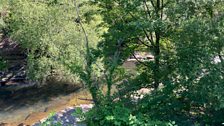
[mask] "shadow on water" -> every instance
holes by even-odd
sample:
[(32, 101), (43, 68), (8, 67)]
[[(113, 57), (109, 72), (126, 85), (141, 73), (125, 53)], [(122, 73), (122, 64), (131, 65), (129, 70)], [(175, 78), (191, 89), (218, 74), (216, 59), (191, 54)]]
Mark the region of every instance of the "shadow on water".
[(0, 88), (0, 112), (2, 112), (13, 111), (21, 108), (24, 107), (33, 105), (41, 101), (42, 102), (48, 102), (53, 98), (59, 97), (60, 96), (64, 96), (75, 92), (76, 91), (77, 91), (81, 88), (79, 87), (74, 85), (62, 84), (49, 84), (41, 87), (37, 87), (35, 86), (23, 88), (15, 91), (12, 91), (4, 88)]

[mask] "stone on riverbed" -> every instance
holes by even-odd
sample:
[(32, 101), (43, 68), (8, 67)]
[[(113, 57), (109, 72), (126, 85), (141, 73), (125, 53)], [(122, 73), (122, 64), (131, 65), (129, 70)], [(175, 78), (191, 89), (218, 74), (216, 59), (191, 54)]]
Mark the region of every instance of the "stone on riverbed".
[(86, 112), (92, 108), (94, 106), (91, 104), (87, 104), (89, 105), (84, 104), (86, 105), (82, 105), (74, 107), (68, 107), (65, 109), (57, 113), (51, 117), (45, 119), (39, 120), (41, 121), (37, 123), (32, 126), (41, 126), (41, 124), (49, 122), (48, 126), (49, 125), (54, 125), (61, 124), (63, 126), (86, 126), (86, 124), (81, 124), (77, 122), (79, 122), (77, 117), (76, 117), (71, 114), (75, 113), (76, 108), (80, 108), (84, 111), (82, 112)]

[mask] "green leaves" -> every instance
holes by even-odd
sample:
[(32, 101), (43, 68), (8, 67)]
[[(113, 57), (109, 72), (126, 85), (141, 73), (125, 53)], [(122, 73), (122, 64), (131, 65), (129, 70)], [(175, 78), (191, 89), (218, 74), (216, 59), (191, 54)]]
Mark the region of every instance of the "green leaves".
[[(181, 125), (191, 125), (191, 117), (200, 118), (196, 121), (213, 125), (221, 124), (219, 119), (208, 120), (211, 118), (223, 112), (223, 75), (224, 71), (223, 58), (224, 53), (223, 40), (223, 9), (224, 1), (208, 0), (209, 1), (200, 0), (197, 1), (193, 0), (182, 1), (170, 0), (150, 0), (152, 1), (136, 0), (131, 1), (125, 0), (108, 1), (102, 0), (97, 0), (98, 4), (101, 8), (101, 12), (104, 22), (108, 27), (108, 31), (103, 35), (103, 39), (100, 43), (99, 47), (102, 51), (104, 58), (105, 64), (111, 66), (110, 60), (118, 48), (118, 42), (123, 41), (120, 47), (122, 51), (120, 61), (118, 65), (122, 64), (130, 56), (136, 51), (147, 51), (155, 57), (155, 61), (147, 62), (143, 65), (138, 65), (138, 76), (134, 76), (135, 78), (129, 81), (130, 84), (125, 85), (120, 93), (125, 90), (132, 89), (131, 91), (145, 87), (151, 87), (157, 81), (161, 86), (161, 90), (155, 90), (154, 93), (141, 102), (136, 104), (137, 107), (147, 106), (141, 113), (146, 113), (155, 119), (174, 120)], [(116, 116), (109, 115), (110, 119), (116, 120)], [(215, 64), (214, 59), (218, 60)], [(210, 114), (211, 110), (215, 112)], [(131, 118), (136, 121), (136, 118)], [(126, 94), (131, 93), (127, 91)], [(220, 110), (219, 112), (215, 110)]]
[(3, 19), (4, 18), (0, 18), (0, 29), (4, 28), (6, 25)]
[(82, 109), (81, 107), (77, 107), (75, 110), (75, 112), (71, 114), (75, 117), (73, 118), (78, 118), (79, 122), (82, 122), (86, 120), (85, 114)]
[[(56, 71), (55, 75), (59, 75), (62, 78), (72, 78), (69, 80), (78, 80), (77, 72), (80, 71), (75, 68), (81, 68), (85, 65), (83, 63), (85, 58), (84, 47), (84, 37), (80, 29), (81, 29), (74, 21), (77, 17), (74, 6), (73, 1), (56, 1), (58, 2), (52, 1), (51, 3), (44, 1), (35, 1), (30, 0), (26, 1), (16, 1), (18, 0), (10, 2), (10, 11), (11, 15), (9, 24), (11, 31), (11, 37), (16, 41), (20, 43), (23, 47), (27, 49), (28, 57), (29, 58), (28, 67), (29, 74), (31, 79), (38, 80), (44, 80), (47, 76), (51, 76), (52, 70)], [(88, 34), (91, 39), (90, 47), (95, 47), (97, 42), (99, 38), (97, 33), (95, 30), (97, 25), (99, 21), (94, 22), (84, 23), (84, 27), (86, 27)], [(84, 4), (85, 0), (79, 1), (82, 16), (91, 10), (88, 6)], [(71, 66), (79, 66), (77, 67), (71, 68)]]
[(7, 66), (7, 62), (3, 59), (0, 57), (0, 70), (4, 70)]

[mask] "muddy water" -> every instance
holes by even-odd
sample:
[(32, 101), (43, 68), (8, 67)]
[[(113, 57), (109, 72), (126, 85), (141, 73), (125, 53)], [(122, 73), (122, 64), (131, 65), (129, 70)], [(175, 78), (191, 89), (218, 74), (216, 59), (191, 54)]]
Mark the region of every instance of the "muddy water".
[(91, 99), (91, 97), (89, 93), (79, 87), (68, 85), (50, 85), (43, 87), (39, 88), (35, 87), (31, 87), (14, 91), (6, 89), (0, 89), (0, 123), (6, 123), (10, 125), (11, 126), (16, 126), (22, 123), (27, 124), (25, 125), (30, 125), (46, 117), (52, 112), (56, 112), (61, 110), (69, 106), (73, 106), (81, 104), (86, 104), (91, 103), (91, 101), (85, 99)]

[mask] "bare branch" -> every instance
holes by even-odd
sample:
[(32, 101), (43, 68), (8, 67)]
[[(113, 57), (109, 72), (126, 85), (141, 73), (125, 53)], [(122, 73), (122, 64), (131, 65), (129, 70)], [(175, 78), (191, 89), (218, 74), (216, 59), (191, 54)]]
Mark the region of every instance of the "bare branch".
[(142, 42), (140, 43), (146, 46), (146, 47), (150, 48), (150, 45), (149, 45), (145, 43), (138, 37), (139, 42)]
[(90, 55), (89, 42), (87, 33), (85, 29), (81, 20), (80, 14), (79, 11), (76, 0), (74, 0), (74, 3), (77, 15), (77, 20), (78, 18), (79, 22), (77, 22), (80, 26), (83, 32), (85, 37), (86, 44), (87, 58), (86, 56), (87, 60), (87, 65), (91, 65), (89, 64), (88, 63), (90, 59)]
[(146, 8), (146, 13), (147, 11), (149, 18), (151, 16), (149, 7), (148, 6), (146, 0), (144, 0), (143, 3), (144, 3)]
[(155, 44), (154, 44), (152, 36), (151, 35), (151, 39), (149, 36), (146, 30), (143, 28), (144, 33), (147, 39), (151, 44), (154, 48), (155, 46)]
[(152, 5), (154, 9), (156, 9), (155, 5), (153, 1), (154, 0), (150, 0), (151, 4)]
[(132, 53), (133, 56), (136, 61), (141, 64), (147, 67), (149, 67), (149, 65), (144, 62), (140, 61), (135, 55), (136, 54)]

